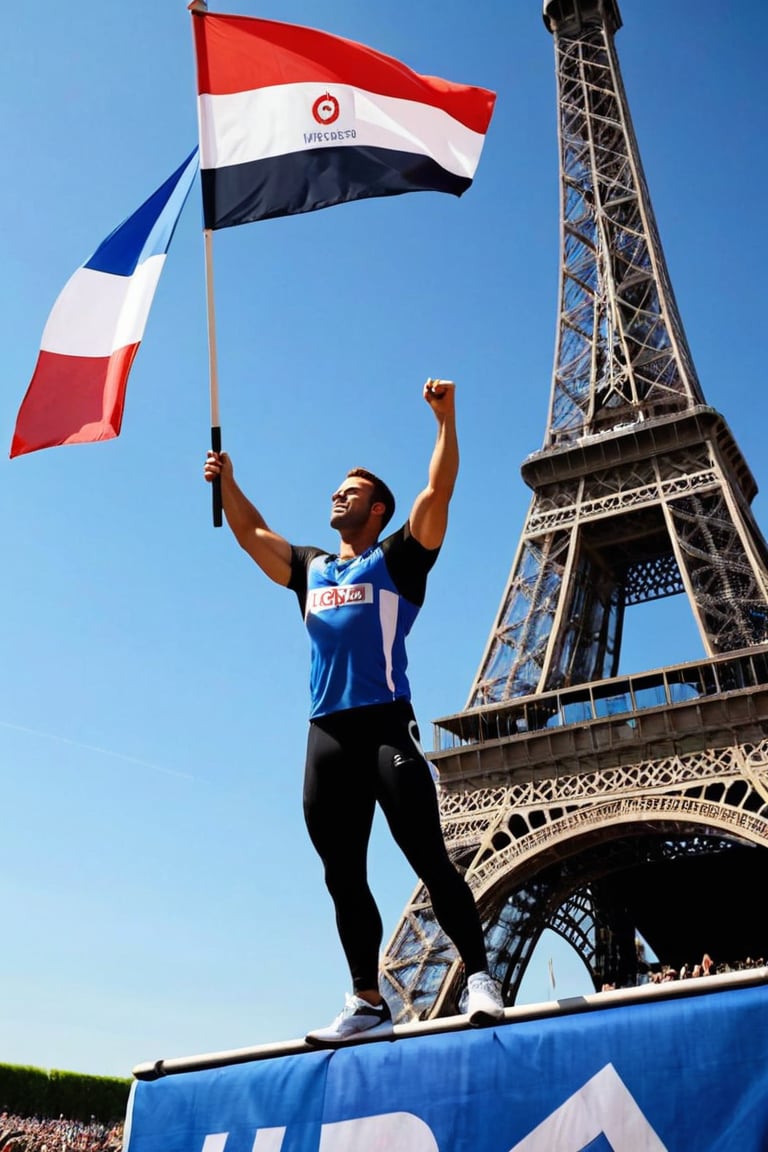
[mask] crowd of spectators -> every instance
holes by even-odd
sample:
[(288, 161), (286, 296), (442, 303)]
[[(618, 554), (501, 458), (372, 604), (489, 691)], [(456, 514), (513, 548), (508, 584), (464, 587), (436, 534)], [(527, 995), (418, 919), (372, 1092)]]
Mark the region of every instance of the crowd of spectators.
[(648, 982), (659, 983), (731, 972), (760, 968), (765, 967), (765, 960), (761, 958), (754, 959), (748, 956), (745, 960), (733, 963), (725, 962), (715, 964), (709, 954), (705, 953), (700, 963), (692, 965), (684, 964), (678, 969), (668, 965), (662, 965), (648, 974)]
[(55, 1119), (23, 1116), (0, 1110), (0, 1152), (120, 1152), (123, 1140), (123, 1123), (117, 1123), (110, 1126), (98, 1122), (93, 1118), (87, 1123), (62, 1117)]
[[(701, 962), (691, 965), (685, 963), (678, 969), (670, 965), (646, 961), (644, 948), (638, 945), (638, 969), (637, 984), (657, 984), (690, 978), (704, 977), (721, 973), (735, 972), (766, 967), (766, 959), (748, 957), (744, 960), (735, 962), (723, 962), (716, 964), (708, 953), (704, 953)], [(601, 991), (615, 990), (616, 984), (604, 983)]]

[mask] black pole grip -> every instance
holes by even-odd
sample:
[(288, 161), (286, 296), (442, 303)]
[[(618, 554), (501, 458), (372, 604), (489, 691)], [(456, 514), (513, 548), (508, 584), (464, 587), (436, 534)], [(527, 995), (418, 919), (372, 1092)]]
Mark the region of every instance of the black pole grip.
[[(212, 505), (213, 527), (222, 527), (222, 510), (221, 479), (218, 475), (212, 482)], [(214, 452), (220, 453), (222, 449), (221, 430), (220, 426), (212, 426), (211, 431), (211, 447)]]

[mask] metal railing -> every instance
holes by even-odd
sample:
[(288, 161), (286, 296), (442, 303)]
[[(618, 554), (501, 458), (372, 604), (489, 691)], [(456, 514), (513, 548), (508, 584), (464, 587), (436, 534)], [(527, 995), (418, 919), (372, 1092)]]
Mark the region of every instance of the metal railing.
[(433, 727), (433, 750), (438, 753), (470, 745), (505, 739), (528, 732), (588, 723), (647, 710), (683, 704), (699, 698), (737, 692), (768, 685), (768, 644), (706, 660), (682, 664), (533, 695), (517, 697), (501, 703), (473, 709), (435, 721)]

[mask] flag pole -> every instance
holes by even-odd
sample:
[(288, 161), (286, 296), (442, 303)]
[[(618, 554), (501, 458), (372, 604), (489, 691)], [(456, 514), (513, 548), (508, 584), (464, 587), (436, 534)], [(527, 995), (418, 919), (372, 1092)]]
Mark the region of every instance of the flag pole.
[[(215, 318), (213, 276), (212, 229), (204, 229), (206, 289), (209, 359), (210, 405), (211, 423), (211, 447), (214, 452), (221, 453), (222, 443), (219, 410), (217, 355)], [(213, 527), (220, 527), (222, 523), (221, 477), (217, 475), (212, 483)]]
[[(219, 409), (217, 354), (213, 278), (212, 229), (204, 229), (204, 239), (209, 366), (211, 433), (211, 449), (217, 453), (221, 453), (222, 445)], [(219, 528), (222, 524), (222, 512), (221, 479), (218, 475), (212, 482), (212, 504), (213, 526)], [(191, 13), (203, 14), (207, 12), (207, 0), (191, 0), (187, 7)]]

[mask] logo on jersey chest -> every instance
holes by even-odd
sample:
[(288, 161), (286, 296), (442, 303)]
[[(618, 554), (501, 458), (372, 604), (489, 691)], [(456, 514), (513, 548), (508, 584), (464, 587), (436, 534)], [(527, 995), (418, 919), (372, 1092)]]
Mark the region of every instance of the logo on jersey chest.
[(373, 584), (369, 583), (361, 583), (361, 584), (334, 586), (312, 589), (308, 593), (307, 603), (309, 612), (319, 612), (329, 609), (344, 607), (349, 605), (372, 604), (374, 600)]

